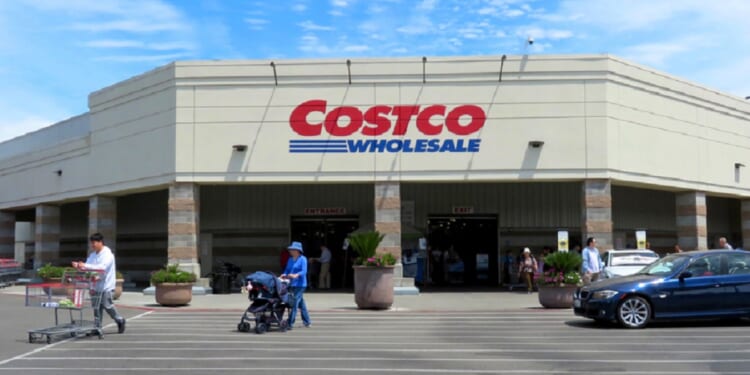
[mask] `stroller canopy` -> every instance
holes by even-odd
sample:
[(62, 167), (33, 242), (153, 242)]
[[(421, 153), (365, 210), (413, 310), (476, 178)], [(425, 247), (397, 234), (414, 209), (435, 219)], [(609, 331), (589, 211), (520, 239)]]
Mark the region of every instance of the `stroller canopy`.
[(258, 271), (251, 274), (246, 277), (246, 281), (251, 283), (256, 286), (261, 286), (264, 290), (264, 291), (273, 296), (284, 298), (286, 294), (286, 290), (276, 276), (276, 275), (270, 272), (262, 271)]

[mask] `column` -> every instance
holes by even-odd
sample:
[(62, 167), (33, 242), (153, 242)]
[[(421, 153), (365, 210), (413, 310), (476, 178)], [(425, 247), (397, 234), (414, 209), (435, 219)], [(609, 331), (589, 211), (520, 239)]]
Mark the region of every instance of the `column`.
[(199, 255), (198, 248), (199, 218), (199, 206), (200, 201), (198, 184), (178, 182), (170, 186), (168, 202), (168, 263), (173, 264), (179, 264), (181, 269), (195, 273), (199, 278), (201, 274), (198, 259)]
[[(400, 184), (397, 182), (377, 182), (375, 185), (375, 195), (374, 199), (375, 209), (375, 229), (385, 236), (377, 251), (381, 253), (387, 252), (393, 254), (399, 261), (401, 256), (401, 211)], [(396, 276), (401, 277), (402, 273)]]
[(59, 241), (60, 233), (60, 210), (59, 206), (47, 205), (36, 205), (35, 228), (35, 244), (34, 267), (37, 268), (47, 263), (53, 263), (59, 259), (60, 251), (60, 245)]
[[(683, 250), (702, 250), (707, 249), (707, 213), (705, 192), (692, 191), (676, 194), (676, 223), (678, 234), (678, 243)], [(743, 217), (743, 234), (744, 232), (744, 215)]]
[(8, 211), (0, 211), (0, 257), (5, 258), (14, 258), (15, 226), (15, 213)]
[(583, 181), (582, 190), (582, 239), (584, 247), (587, 238), (594, 237), (597, 241), (597, 246), (600, 251), (608, 250), (613, 248), (613, 235), (611, 181), (607, 179), (592, 179)]
[(741, 200), (741, 219), (742, 241), (743, 243), (741, 244), (743, 249), (747, 249), (750, 248), (750, 200)]
[(104, 237), (104, 243), (114, 251), (116, 252), (116, 227), (117, 205), (117, 200), (115, 197), (96, 196), (89, 198), (89, 226), (88, 231), (89, 235), (96, 233), (101, 233)]

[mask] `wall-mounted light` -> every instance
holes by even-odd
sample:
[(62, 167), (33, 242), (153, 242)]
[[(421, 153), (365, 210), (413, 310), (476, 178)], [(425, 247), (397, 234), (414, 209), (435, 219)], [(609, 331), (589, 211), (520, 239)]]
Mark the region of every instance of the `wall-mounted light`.
[(745, 165), (741, 163), (738, 162), (734, 163), (735, 170), (736, 169), (738, 169), (742, 167), (745, 167)]
[(62, 172), (63, 173), (61, 169), (57, 170), (53, 172), (58, 176), (62, 176)]
[(247, 145), (237, 144), (239, 145), (234, 145), (232, 146), (235, 151), (242, 152), (246, 151), (247, 147)]
[(543, 146), (544, 145), (544, 141), (537, 140), (533, 140), (528, 142), (529, 146), (533, 148), (539, 148)]

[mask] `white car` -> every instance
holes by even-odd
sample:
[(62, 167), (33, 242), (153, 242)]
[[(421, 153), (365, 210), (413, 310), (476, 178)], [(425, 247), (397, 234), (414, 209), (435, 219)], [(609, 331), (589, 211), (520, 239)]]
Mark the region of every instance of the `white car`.
[(604, 263), (604, 267), (602, 273), (602, 278), (611, 278), (630, 275), (637, 273), (646, 266), (658, 260), (660, 256), (651, 250), (642, 249), (644, 250), (611, 250), (605, 253), (602, 257)]

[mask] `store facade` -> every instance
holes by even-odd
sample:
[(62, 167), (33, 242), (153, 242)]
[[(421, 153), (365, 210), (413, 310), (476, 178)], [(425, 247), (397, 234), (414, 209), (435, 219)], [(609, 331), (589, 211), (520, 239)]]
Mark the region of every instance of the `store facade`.
[[(568, 230), (572, 245), (594, 235), (603, 249), (633, 245), (635, 230), (647, 230), (652, 247), (665, 251), (677, 243), (688, 249), (708, 248), (722, 236), (739, 246), (750, 234), (750, 176), (743, 165), (750, 165), (750, 104), (739, 99), (606, 55), (527, 56), (421, 59), (324, 60), (175, 62), (90, 94), (89, 112), (0, 145), (0, 250), (3, 256), (33, 257), (34, 264), (63, 263), (85, 255), (87, 234), (100, 230), (116, 250), (119, 268), (136, 282), (144, 283), (150, 272), (166, 262), (177, 262), (206, 276), (223, 260), (239, 264), (244, 270), (279, 269), (279, 254), (290, 240), (302, 240), (313, 258), (323, 243), (334, 251), (333, 285), (350, 284), (350, 255), (342, 249), (346, 234), (358, 229), (376, 228), (387, 235), (381, 250), (411, 258), (425, 243), (442, 263), (424, 271), (435, 284), (497, 285), (500, 255), (527, 245), (536, 251), (556, 244), (558, 230)], [(462, 266), (451, 271), (447, 259), (461, 260)]]

